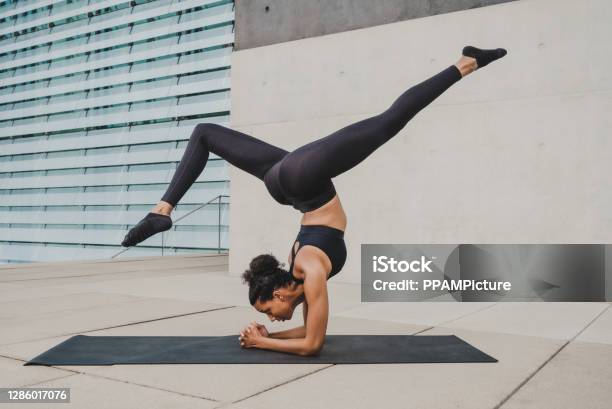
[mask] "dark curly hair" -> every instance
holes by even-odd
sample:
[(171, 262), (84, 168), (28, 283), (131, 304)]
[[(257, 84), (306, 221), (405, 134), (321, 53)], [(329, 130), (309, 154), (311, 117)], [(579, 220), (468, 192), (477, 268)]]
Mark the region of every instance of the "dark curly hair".
[(272, 299), (274, 290), (294, 281), (294, 277), (286, 270), (282, 267), (285, 263), (280, 264), (276, 257), (269, 253), (259, 255), (253, 258), (249, 264), (249, 268), (242, 274), (243, 282), (249, 284), (249, 300), (252, 306), (258, 299), (262, 302)]

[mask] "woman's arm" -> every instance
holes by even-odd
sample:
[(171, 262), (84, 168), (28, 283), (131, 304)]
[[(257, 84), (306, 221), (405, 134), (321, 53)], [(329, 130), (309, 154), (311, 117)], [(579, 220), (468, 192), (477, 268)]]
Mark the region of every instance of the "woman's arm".
[(270, 338), (283, 339), (301, 338), (305, 337), (306, 329), (304, 325), (301, 326), (277, 332), (271, 333), (269, 335)]

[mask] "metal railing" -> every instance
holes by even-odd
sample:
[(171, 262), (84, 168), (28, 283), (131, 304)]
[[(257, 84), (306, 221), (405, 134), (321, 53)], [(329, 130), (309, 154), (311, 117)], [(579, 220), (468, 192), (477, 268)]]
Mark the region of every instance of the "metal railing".
[[(194, 213), (198, 211), (206, 206), (213, 204), (218, 205), (218, 217), (217, 228), (218, 236), (217, 249), (217, 253), (220, 254), (221, 252), (221, 204), (229, 204), (229, 202), (222, 202), (222, 198), (229, 198), (229, 195), (219, 195), (205, 203), (199, 205), (194, 209), (190, 211), (173, 221), (171, 229), (168, 230), (161, 233), (161, 255), (164, 256), (164, 249), (166, 248), (164, 239), (168, 233), (170, 233), (176, 227), (179, 222)], [(111, 259), (115, 258), (121, 254), (138, 246), (131, 246), (123, 249), (112, 256), (111, 255)]]

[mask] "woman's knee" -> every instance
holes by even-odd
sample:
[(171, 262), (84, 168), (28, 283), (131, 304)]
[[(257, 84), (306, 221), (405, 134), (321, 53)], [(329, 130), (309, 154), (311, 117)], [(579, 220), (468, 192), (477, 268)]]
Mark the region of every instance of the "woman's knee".
[(193, 133), (197, 135), (205, 135), (210, 134), (211, 130), (212, 132), (218, 124), (203, 122), (204, 123), (199, 123), (196, 125)]
[(194, 139), (198, 142), (203, 144), (204, 146), (208, 147), (209, 141), (210, 136), (214, 133), (216, 128), (220, 125), (212, 123), (202, 122), (204, 123), (197, 123), (193, 131), (190, 139)]

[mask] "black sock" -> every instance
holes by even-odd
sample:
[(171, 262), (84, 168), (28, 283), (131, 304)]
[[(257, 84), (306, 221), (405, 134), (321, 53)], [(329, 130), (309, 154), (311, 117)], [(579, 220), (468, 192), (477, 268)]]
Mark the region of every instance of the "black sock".
[(168, 216), (149, 212), (146, 216), (131, 229), (126, 235), (121, 245), (125, 247), (133, 246), (145, 240), (149, 237), (157, 233), (168, 230), (172, 227), (172, 219)]
[(478, 68), (484, 67), (491, 62), (500, 58), (507, 54), (507, 50), (502, 48), (492, 49), (481, 49), (471, 46), (466, 46), (463, 48), (462, 55), (470, 57), (475, 58), (477, 62)]

